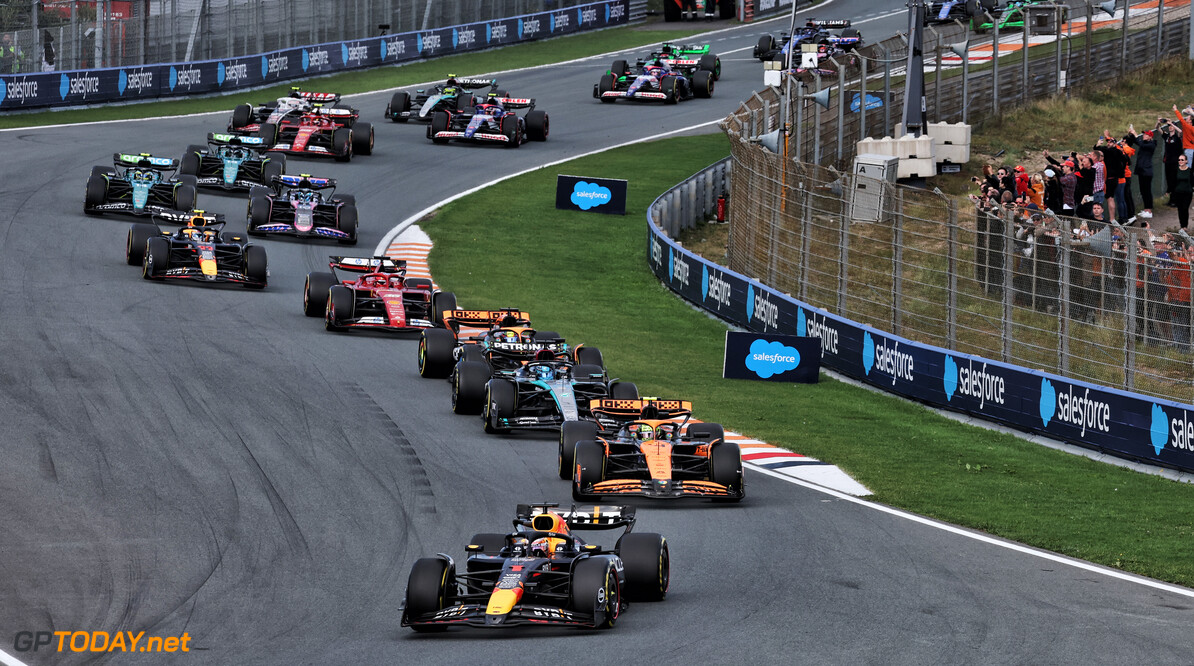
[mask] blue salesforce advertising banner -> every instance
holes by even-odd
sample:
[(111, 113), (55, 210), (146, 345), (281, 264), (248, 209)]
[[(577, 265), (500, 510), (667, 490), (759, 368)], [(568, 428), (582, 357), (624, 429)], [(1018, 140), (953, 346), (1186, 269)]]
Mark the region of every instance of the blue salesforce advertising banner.
[(206, 61), (17, 75), (0, 75), (0, 110), (81, 105), (213, 93), (263, 86), (309, 76), (398, 63), (534, 40), (627, 23), (629, 0), (608, 0), (566, 9), (410, 33), (305, 46), (240, 57)]
[(627, 195), (627, 181), (618, 179), (590, 178), (559, 174), (557, 178), (556, 209), (584, 211), (624, 215)]
[(727, 331), (724, 350), (723, 378), (762, 380), (784, 382), (816, 383), (819, 378), (820, 361), (819, 341), (812, 338)]
[(647, 260), (650, 270), (669, 288), (688, 301), (753, 334), (796, 336), (809, 339), (823, 366), (882, 389), (938, 407), (961, 412), (1122, 457), (1187, 471), (1194, 471), (1194, 406), (1147, 397), (910, 341), (817, 309), (689, 252), (670, 239), (648, 219)]

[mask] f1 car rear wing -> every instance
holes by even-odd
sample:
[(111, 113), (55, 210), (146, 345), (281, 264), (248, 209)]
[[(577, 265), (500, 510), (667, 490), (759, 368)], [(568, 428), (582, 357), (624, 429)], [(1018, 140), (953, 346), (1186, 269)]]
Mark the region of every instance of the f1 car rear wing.
[(315, 103), (307, 113), (313, 115), (322, 116), (330, 118), (350, 118), (358, 115), (352, 109), (328, 107), (321, 106), (323, 104)]
[(658, 414), (650, 418), (664, 419), (685, 418), (692, 416), (692, 405), (690, 401), (674, 400), (662, 400), (654, 398), (628, 399), (622, 399), (602, 398), (589, 401), (589, 409), (595, 415), (601, 415), (616, 421), (633, 421), (642, 418), (644, 409), (651, 407)]
[[(530, 325), (530, 315), (526, 312), (511, 308), (495, 310), (467, 310), (459, 309), (445, 312), (444, 319), (445, 326), (458, 330), (461, 326), (482, 327), (488, 328), (493, 325), (526, 326)], [(507, 317), (511, 317), (509, 325), (504, 323)]]
[(164, 211), (155, 213), (152, 217), (155, 221), (159, 220), (176, 224), (188, 225), (196, 227), (209, 227), (222, 226), (227, 222), (224, 214), (208, 213), (203, 210), (194, 210), (189, 212), (182, 212)]
[(292, 188), (315, 189), (330, 189), (336, 187), (336, 180), (332, 178), (324, 178), (314, 177), (309, 174), (304, 174), (292, 175), (285, 174), (273, 177), (272, 183), (277, 186), (284, 186)]
[(370, 258), (356, 257), (329, 256), (329, 265), (333, 270), (340, 269), (348, 272), (361, 273), (381, 273), (404, 274), (406, 269), (406, 260), (396, 260), (383, 256), (378, 256)]
[(698, 45), (691, 45), (687, 44), (681, 45), (666, 42), (661, 45), (659, 52), (661, 54), (671, 53), (680, 55), (685, 54), (706, 54), (710, 49), (710, 44)]
[(337, 102), (341, 99), (341, 95), (337, 93), (304, 91), (294, 88), (290, 94), (291, 97), (302, 99), (320, 103), (333, 103)]
[[(521, 108), (534, 108), (536, 101), (534, 98), (495, 97), (491, 100), (502, 103), (501, 104), (508, 109)], [(488, 97), (486, 101), (490, 101)]]
[(113, 160), (115, 165), (126, 167), (134, 167), (149, 168), (157, 170), (177, 170), (179, 163), (177, 159), (155, 157), (147, 153), (134, 154), (114, 153)]
[(264, 137), (252, 136), (243, 136), (225, 133), (215, 133), (209, 132), (207, 136), (207, 143), (215, 145), (233, 145), (253, 147), (264, 147), (266, 143)]
[(496, 89), (496, 79), (466, 78), (451, 77), (455, 79), (455, 85), (467, 89), (477, 89), (485, 87), (493, 87)]
[(533, 522), (534, 517), (549, 511), (563, 518), (571, 530), (592, 530), (615, 529), (625, 527), (627, 532), (631, 531), (636, 520), (636, 507), (616, 505), (572, 505), (568, 511), (558, 510), (559, 503), (517, 504), (516, 517), (513, 522), (515, 526), (534, 529)]
[(851, 26), (851, 21), (846, 19), (840, 20), (819, 20), (812, 18), (806, 20), (805, 26), (811, 28), (819, 28), (836, 29), (847, 28)]

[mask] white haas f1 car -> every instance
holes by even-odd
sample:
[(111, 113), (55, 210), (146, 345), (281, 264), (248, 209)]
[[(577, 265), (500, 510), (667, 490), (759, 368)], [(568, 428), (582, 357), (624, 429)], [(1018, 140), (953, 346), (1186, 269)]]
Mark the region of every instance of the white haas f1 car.
[[(436, 111), (427, 132), (427, 137), (435, 143), (446, 143), (453, 139), (483, 143), (495, 143), (516, 149), (527, 140), (546, 141), (549, 133), (549, 118), (545, 111), (535, 109), (535, 100), (528, 98), (501, 97), (492, 93), (470, 111)], [(518, 117), (512, 109), (530, 108), (525, 117)]]

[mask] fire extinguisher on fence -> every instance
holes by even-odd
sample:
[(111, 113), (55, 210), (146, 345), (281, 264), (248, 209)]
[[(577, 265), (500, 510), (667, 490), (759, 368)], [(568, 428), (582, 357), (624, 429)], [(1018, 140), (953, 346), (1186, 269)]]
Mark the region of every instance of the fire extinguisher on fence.
[(727, 207), (727, 196), (723, 194), (718, 197), (716, 203), (716, 221), (719, 223), (726, 223)]

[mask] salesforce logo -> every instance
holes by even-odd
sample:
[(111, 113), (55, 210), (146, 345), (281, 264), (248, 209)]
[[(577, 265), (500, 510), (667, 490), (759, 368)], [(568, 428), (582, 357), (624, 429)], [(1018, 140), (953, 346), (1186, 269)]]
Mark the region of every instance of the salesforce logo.
[(7, 86), (4, 80), (0, 78), (0, 103), (2, 103), (7, 96)]
[(888, 347), (888, 342), (885, 338), (881, 338), (881, 343), (877, 345), (869, 332), (864, 332), (863, 349), (863, 367), (868, 377), (872, 369), (891, 376), (891, 384), (894, 385), (897, 379), (902, 379), (910, 382), (914, 380), (914, 358), (909, 354), (899, 351), (899, 341), (895, 342), (893, 347)]
[(680, 282), (683, 286), (687, 288), (690, 269), (687, 262), (682, 258), (675, 258), (672, 253), (669, 247), (669, 254), (670, 274), (671, 280)]
[(651, 243), (651, 259), (655, 266), (662, 266), (662, 246), (659, 242), (657, 237), (652, 236)]
[(716, 272), (710, 272), (706, 264), (702, 264), (702, 280), (701, 284), (702, 292), (702, 302), (710, 298), (721, 307), (728, 307), (730, 303), (731, 293), (731, 286), (729, 282), (725, 280)]
[(1059, 393), (1048, 378), (1042, 378), (1039, 411), (1044, 426), (1047, 427), (1054, 416), (1060, 422), (1080, 427), (1080, 436), (1084, 436), (1087, 430), (1097, 430), (1103, 432), (1110, 432), (1110, 405), (1089, 397), (1090, 389), (1086, 387), (1082, 394), (1075, 393), (1072, 385), (1068, 386), (1065, 392)]
[(609, 202), (612, 198), (612, 194), (609, 189), (596, 183), (589, 183), (584, 181), (576, 182), (570, 198), (571, 202), (583, 210), (588, 210), (595, 207)]
[(148, 88), (152, 88), (153, 84), (153, 71), (149, 70), (137, 70), (130, 74), (124, 70), (120, 70), (118, 77), (118, 93), (123, 96), (126, 90), (130, 90), (139, 93)]
[(1005, 383), (1003, 376), (988, 373), (986, 363), (978, 370), (973, 369), (973, 361), (969, 361), (965, 367), (959, 367), (952, 356), (946, 354), (943, 378), (943, 389), (946, 395), (947, 401), (952, 401), (954, 394), (979, 398), (979, 409), (983, 408), (988, 401), (1000, 405), (1004, 405)]
[(815, 312), (811, 314), (811, 319), (806, 318), (804, 308), (797, 308), (797, 335), (804, 337), (815, 337), (819, 339), (822, 355), (826, 353), (838, 354), (839, 333), (836, 327), (830, 325), (824, 315), (818, 316)]
[(188, 88), (201, 84), (201, 70), (194, 68), (186, 68), (179, 70), (171, 66), (169, 72), (169, 87), (172, 92), (176, 86), (181, 86)]
[(1181, 417), (1170, 420), (1164, 409), (1160, 406), (1154, 403), (1151, 408), (1150, 440), (1156, 455), (1160, 455), (1168, 443), (1172, 442), (1174, 448), (1186, 451), (1194, 451), (1194, 420), (1189, 419), (1186, 410), (1182, 410)]
[(747, 368), (763, 379), (767, 379), (773, 376), (795, 369), (800, 363), (800, 356), (797, 350), (777, 342), (770, 342), (760, 339), (755, 339), (751, 344), (745, 363)]
[(756, 319), (766, 327), (778, 329), (778, 307), (767, 298), (764, 292), (756, 293), (752, 285), (748, 284), (747, 301), (747, 322)]

